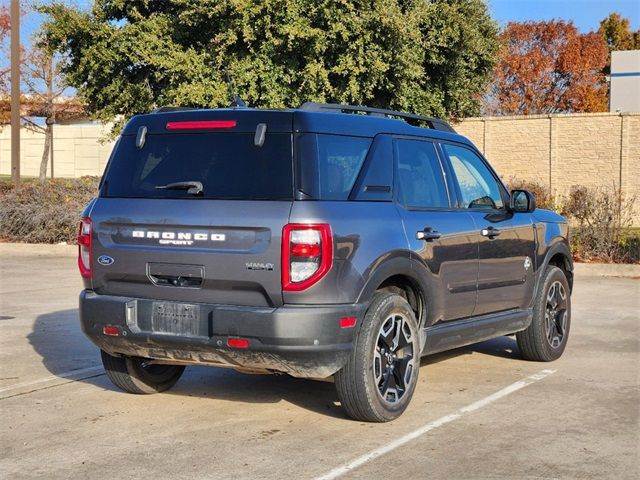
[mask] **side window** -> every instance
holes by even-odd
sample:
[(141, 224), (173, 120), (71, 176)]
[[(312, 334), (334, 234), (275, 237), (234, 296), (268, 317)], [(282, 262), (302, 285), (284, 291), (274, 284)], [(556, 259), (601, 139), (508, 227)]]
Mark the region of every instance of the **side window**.
[(504, 207), (499, 185), (491, 172), (479, 156), (471, 150), (463, 147), (446, 144), (442, 145), (449, 158), (454, 171), (461, 191), (463, 206), (466, 208), (491, 208), (498, 209)]
[(372, 142), (370, 138), (317, 134), (319, 195), (321, 200), (346, 200), (354, 184)]
[(401, 203), (408, 207), (437, 208), (446, 208), (450, 206), (446, 187), (440, 163), (433, 143), (427, 141), (396, 139), (398, 183), (399, 187), (398, 198)]

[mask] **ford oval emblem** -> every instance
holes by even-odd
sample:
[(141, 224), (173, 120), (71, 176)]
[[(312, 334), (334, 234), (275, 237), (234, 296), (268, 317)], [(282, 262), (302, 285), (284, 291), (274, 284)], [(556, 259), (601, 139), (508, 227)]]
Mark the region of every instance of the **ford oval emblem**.
[(97, 261), (102, 265), (108, 266), (114, 263), (114, 259), (111, 257), (107, 255), (100, 255), (102, 256), (98, 257)]

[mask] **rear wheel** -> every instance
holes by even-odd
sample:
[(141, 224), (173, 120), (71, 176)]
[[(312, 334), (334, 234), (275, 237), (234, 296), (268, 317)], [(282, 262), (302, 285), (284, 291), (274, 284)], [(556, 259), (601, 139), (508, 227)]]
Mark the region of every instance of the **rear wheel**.
[(101, 350), (102, 361), (107, 374), (112, 383), (124, 391), (129, 393), (140, 394), (148, 394), (160, 392), (167, 390), (173, 386), (179, 379), (184, 371), (185, 366), (167, 365), (149, 364), (143, 359), (128, 357), (115, 357)]
[(569, 334), (571, 318), (571, 306), (569, 285), (564, 273), (560, 268), (553, 266), (548, 266), (543, 276), (541, 285), (535, 301), (532, 321), (529, 327), (525, 330), (516, 334), (517, 343), (523, 357), (528, 360), (539, 361), (553, 361), (560, 357), (565, 350)]
[(401, 415), (409, 404), (417, 383), (420, 364), (419, 339), (417, 322), (414, 314), (406, 300), (397, 294), (377, 292), (364, 318), (351, 355), (346, 365), (335, 376), (335, 384), (339, 398), (346, 413), (353, 419), (374, 422), (384, 422), (392, 420)]

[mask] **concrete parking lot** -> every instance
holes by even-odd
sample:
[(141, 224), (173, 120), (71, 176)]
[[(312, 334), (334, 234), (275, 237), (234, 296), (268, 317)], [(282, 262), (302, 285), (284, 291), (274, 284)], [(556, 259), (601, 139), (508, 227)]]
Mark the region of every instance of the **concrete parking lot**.
[(173, 390), (153, 396), (130, 396), (115, 389), (103, 373), (97, 349), (81, 334), (77, 316), (77, 296), (81, 287), (73, 247), (0, 244), (0, 478), (169, 478), (174, 479), (235, 478), (447, 478), (594, 478), (640, 479), (640, 275), (602, 277), (587, 268), (577, 274), (573, 299), (573, 323), (568, 347), (563, 358), (548, 365), (521, 361), (514, 338), (505, 337), (423, 359), (418, 387), (408, 412), (390, 424), (368, 424), (351, 421), (343, 415), (331, 382), (304, 381), (282, 376), (245, 375), (229, 370), (191, 366)]

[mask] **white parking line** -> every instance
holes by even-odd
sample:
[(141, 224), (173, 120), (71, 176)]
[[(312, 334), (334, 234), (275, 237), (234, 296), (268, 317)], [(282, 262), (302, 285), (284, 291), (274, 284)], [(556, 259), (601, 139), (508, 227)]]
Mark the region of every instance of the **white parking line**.
[(465, 414), (473, 412), (491, 403), (542, 379), (556, 372), (556, 370), (543, 370), (539, 372), (514, 383), (480, 400), (459, 409), (455, 412), (428, 423), (414, 431), (387, 444), (371, 451), (361, 456), (350, 462), (336, 468), (326, 474), (319, 477), (315, 480), (330, 480), (335, 479), (371, 461), (396, 449), (427, 433), (432, 430), (461, 418)]
[(78, 380), (99, 374), (104, 372), (103, 366), (94, 366), (70, 371), (42, 378), (36, 380), (9, 385), (4, 387), (0, 387), (0, 399), (14, 394), (4, 395), (7, 392), (11, 392), (22, 389), (45, 383), (63, 379), (65, 381), (60, 383), (67, 383), (70, 381)]

